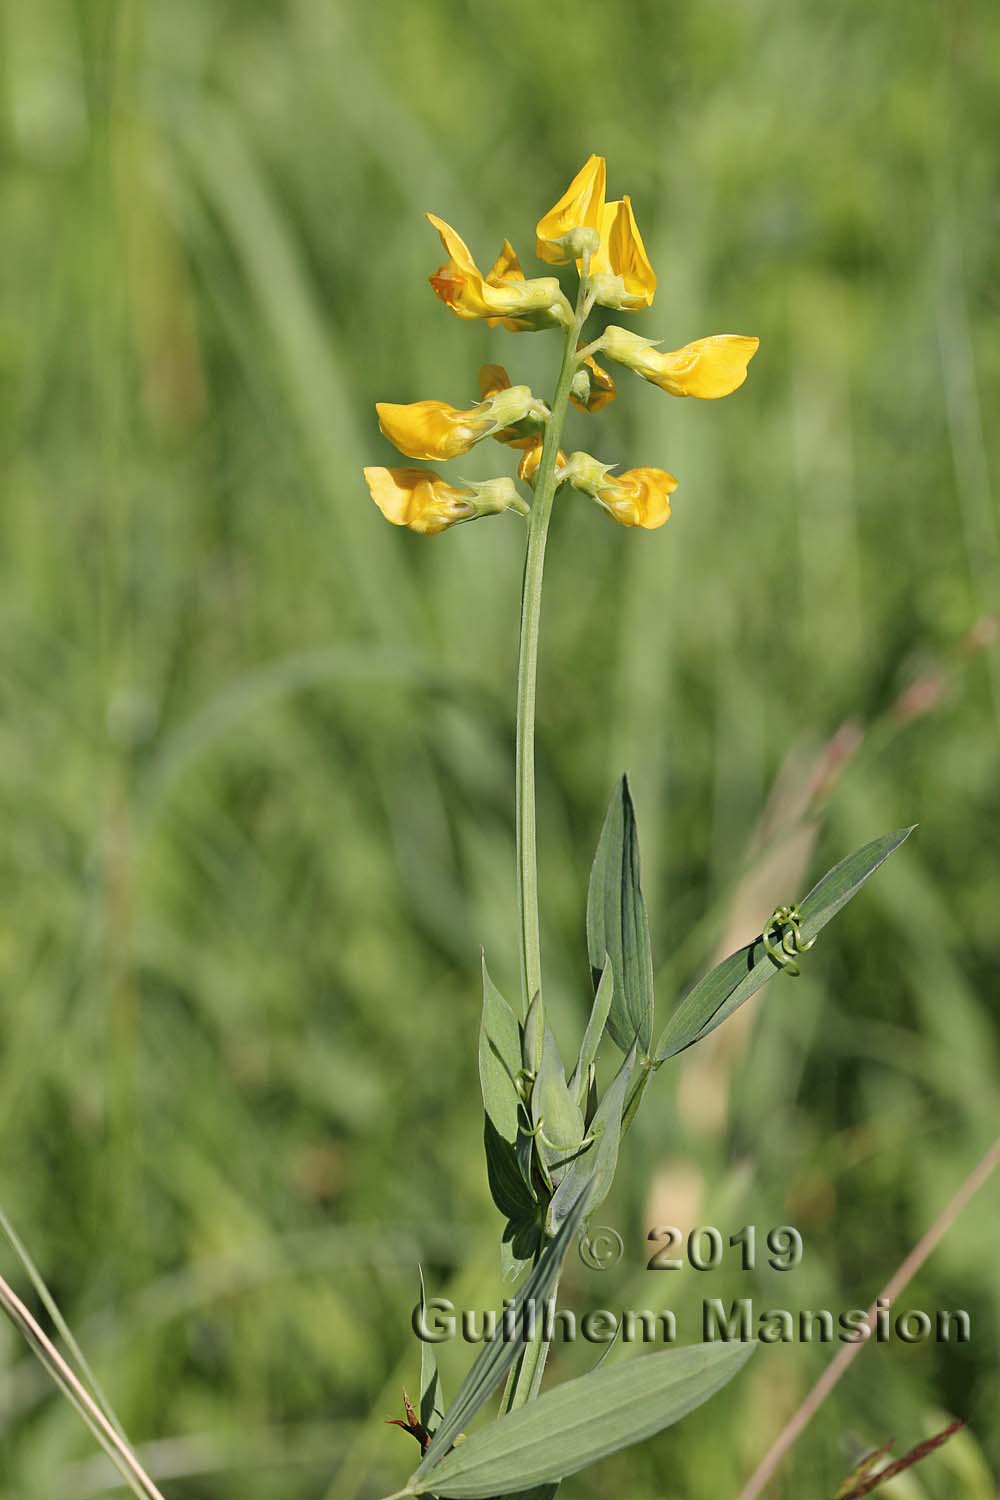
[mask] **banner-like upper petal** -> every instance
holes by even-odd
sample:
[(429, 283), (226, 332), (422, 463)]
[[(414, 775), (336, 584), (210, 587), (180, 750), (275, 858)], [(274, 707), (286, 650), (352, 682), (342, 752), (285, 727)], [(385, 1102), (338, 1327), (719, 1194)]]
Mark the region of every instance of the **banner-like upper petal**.
[(652, 305), (658, 280), (646, 253), (629, 197), (625, 196), (622, 200), (606, 204), (601, 223), (601, 244), (590, 265), (596, 303), (620, 310), (633, 310)]
[(567, 235), (578, 229), (587, 228), (600, 232), (606, 190), (606, 167), (605, 158), (592, 154), (577, 174), (562, 197), (538, 222), (536, 228), (536, 253), (540, 259), (555, 265), (566, 264), (577, 258), (576, 253), (562, 244)]

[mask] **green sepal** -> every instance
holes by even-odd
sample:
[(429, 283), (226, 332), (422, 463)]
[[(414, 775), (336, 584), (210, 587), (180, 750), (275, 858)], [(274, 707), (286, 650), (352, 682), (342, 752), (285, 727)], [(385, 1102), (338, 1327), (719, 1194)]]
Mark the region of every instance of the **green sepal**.
[(652, 1035), (653, 1013), (653, 966), (646, 909), (641, 889), (639, 847), (634, 811), (627, 778), (623, 776), (612, 794), (592, 868), (588, 893), (587, 916), (588, 947), (595, 991), (610, 956), (614, 977), (614, 988), (607, 1023), (608, 1032), (621, 1051), (628, 1053), (637, 1038), (641, 1052), (648, 1055)]
[(588, 1086), (588, 1076), (606, 1026), (614, 992), (614, 974), (610, 958), (605, 953), (605, 959), (590, 1015), (581, 1044), (576, 1065), (569, 1084), (570, 1090), (579, 1105), (583, 1106)]
[[(709, 1034), (779, 972), (759, 937), (727, 957), (689, 991), (677, 1007), (658, 1040), (655, 1057), (658, 1065)], [(798, 906), (803, 943), (809, 943), (914, 830), (910, 826), (869, 842), (825, 874)]]

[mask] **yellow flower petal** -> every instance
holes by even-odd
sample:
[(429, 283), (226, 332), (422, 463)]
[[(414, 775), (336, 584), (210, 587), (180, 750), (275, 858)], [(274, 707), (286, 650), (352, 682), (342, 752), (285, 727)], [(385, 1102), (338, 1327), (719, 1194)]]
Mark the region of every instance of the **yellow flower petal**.
[(591, 228), (600, 232), (606, 185), (606, 166), (604, 158), (592, 154), (559, 200), (538, 222), (536, 229), (536, 252), (539, 258), (551, 264), (565, 264), (575, 258), (558, 242), (574, 229)]
[(375, 403), (381, 431), (401, 452), (409, 457), (431, 461), (444, 461), (467, 453), (489, 430), (491, 423), (475, 408), (463, 411), (441, 401), (425, 400), (407, 404)]
[(511, 385), (509, 376), (504, 366), (497, 364), (485, 364), (480, 367), (479, 374), (479, 384), (481, 399), (484, 401), (501, 390), (509, 389)]
[(425, 469), (366, 467), (364, 473), (372, 498), (387, 520), (394, 524), (424, 535), (435, 534), (476, 514), (476, 507), (467, 491), (460, 490), (448, 484), (433, 471)]
[[(534, 478), (541, 460), (543, 448), (543, 439), (541, 435), (537, 435), (526, 444), (526, 450), (518, 465), (517, 474), (519, 479), (529, 484), (533, 483)], [(557, 450), (556, 463), (557, 468), (565, 466), (567, 462), (567, 455), (560, 449)]]
[(614, 520), (623, 525), (648, 529), (655, 529), (663, 525), (672, 513), (668, 496), (675, 491), (678, 485), (676, 478), (665, 471), (655, 468), (636, 468), (617, 476), (610, 476), (600, 485), (597, 498)]
[(516, 252), (509, 241), (505, 239), (499, 255), (485, 278), (489, 284), (495, 286), (501, 286), (505, 280), (514, 279), (522, 281), (526, 279), (524, 272)]
[(435, 292), (457, 316), (467, 319), (476, 319), (489, 316), (491, 311), (483, 295), (484, 280), (465, 242), (449, 224), (429, 212), (425, 216), (437, 231), (449, 260), (429, 278)]
[(630, 198), (626, 194), (618, 206), (610, 232), (609, 254), (613, 273), (622, 278), (629, 297), (635, 299), (635, 305), (648, 306), (652, 304), (658, 280), (649, 261), (633, 212)]
[(759, 346), (759, 339), (751, 336), (723, 334), (700, 339), (670, 353), (649, 350), (646, 356), (649, 371), (640, 365), (635, 366), (639, 373), (672, 395), (712, 399), (723, 397), (738, 389), (746, 379), (748, 365)]
[(611, 231), (621, 204), (619, 200), (603, 203), (600, 219), (597, 225), (600, 235), (600, 244), (598, 250), (592, 255), (590, 263), (590, 274), (592, 278), (598, 275), (614, 275), (610, 255)]
[(606, 204), (601, 224), (601, 246), (589, 265), (596, 302), (600, 305), (620, 310), (633, 310), (652, 305), (658, 280), (649, 261), (628, 196), (619, 201)]

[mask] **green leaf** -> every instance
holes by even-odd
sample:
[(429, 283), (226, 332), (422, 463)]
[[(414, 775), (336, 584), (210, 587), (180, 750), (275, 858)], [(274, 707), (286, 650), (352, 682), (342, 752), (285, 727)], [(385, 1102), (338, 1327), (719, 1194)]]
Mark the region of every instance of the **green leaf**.
[(652, 1032), (653, 1008), (653, 969), (647, 918), (640, 882), (640, 864), (637, 830), (627, 778), (623, 776), (612, 795), (593, 864), (588, 895), (587, 926), (589, 954), (595, 990), (609, 956), (614, 971), (614, 990), (606, 1026), (619, 1049), (627, 1054), (638, 1037), (641, 1052), (648, 1054)]
[[(444, 1401), (437, 1364), (434, 1345), (424, 1339), (420, 1339), (420, 1389), (419, 1412), (420, 1421), (429, 1434), (433, 1434), (444, 1410)], [(426, 1317), (426, 1293), (422, 1268), (418, 1267), (420, 1286), (420, 1303), (422, 1314)]]
[(535, 1217), (537, 1205), (524, 1179), (517, 1157), (516, 1148), (499, 1135), (489, 1115), (484, 1115), (484, 1142), (489, 1186), (494, 1203), (504, 1216), (518, 1220)]
[(583, 1107), (588, 1084), (588, 1076), (590, 1065), (594, 1060), (606, 1026), (614, 991), (614, 974), (609, 956), (605, 953), (605, 959), (588, 1023), (582, 1040), (576, 1065), (569, 1084), (570, 1090), (579, 1105)]
[(479, 1038), (479, 1073), (485, 1110), (498, 1135), (512, 1146), (517, 1136), (518, 1094), (516, 1080), (521, 1067), (521, 1041), (519, 1025), (513, 1012), (491, 980), (483, 956), (483, 1005)]
[(546, 1165), (551, 1169), (580, 1147), (585, 1133), (582, 1112), (569, 1090), (555, 1039), (550, 1029), (545, 1027), (541, 1063), (531, 1093), (533, 1125), (543, 1133), (536, 1136), (536, 1144)]
[[(526, 1341), (520, 1337), (505, 1339), (498, 1336), (495, 1340), (485, 1343), (458, 1390), (453, 1402), (441, 1422), (413, 1478), (424, 1476), (444, 1455), (498, 1386), (523, 1349)], [(529, 1300), (535, 1302), (537, 1318), (541, 1318), (545, 1303), (555, 1288), (566, 1253), (576, 1236), (587, 1209), (587, 1195), (585, 1191), (576, 1202), (555, 1239), (548, 1244), (538, 1262), (515, 1295), (510, 1315), (514, 1326), (520, 1333), (522, 1309)], [(418, 1486), (422, 1490), (428, 1487), (426, 1483)], [(530, 1479), (523, 1488), (535, 1483)]]
[[(775, 975), (779, 969), (766, 952), (760, 937), (729, 956), (691, 989), (671, 1016), (657, 1044), (656, 1061), (663, 1062), (709, 1034)], [(914, 830), (910, 826), (869, 842), (828, 872), (799, 904), (803, 940), (809, 943)]]
[(585, 1154), (577, 1157), (567, 1169), (550, 1203), (547, 1226), (550, 1233), (555, 1232), (585, 1184), (589, 1184), (588, 1212), (593, 1212), (605, 1199), (614, 1179), (621, 1135), (622, 1115), (637, 1056), (635, 1044), (602, 1098), (588, 1133), (595, 1137), (596, 1144)]
[(714, 1342), (661, 1352), (593, 1372), (559, 1386), (472, 1435), (435, 1463), (424, 1462), (408, 1486), (415, 1494), (430, 1489), (458, 1500), (509, 1494), (563, 1478), (623, 1448), (643, 1440), (673, 1424), (708, 1399), (736, 1375), (754, 1351), (757, 1345)]

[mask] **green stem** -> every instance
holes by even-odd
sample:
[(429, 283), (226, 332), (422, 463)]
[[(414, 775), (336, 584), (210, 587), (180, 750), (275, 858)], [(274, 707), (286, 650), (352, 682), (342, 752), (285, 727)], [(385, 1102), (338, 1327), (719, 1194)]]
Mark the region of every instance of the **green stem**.
[[(541, 988), (541, 965), (538, 896), (534, 757), (537, 662), (543, 576), (547, 535), (556, 489), (556, 463), (572, 382), (578, 367), (576, 347), (579, 333), (589, 309), (586, 294), (586, 269), (585, 265), (573, 323), (568, 332), (536, 479), (534, 501), (528, 521), (528, 535), (523, 586), (517, 688), (516, 773), (517, 884), (520, 919), (520, 941), (523, 1015), (527, 1017), (529, 1005)], [(540, 1006), (536, 1008), (535, 1036), (531, 1039), (533, 1067), (537, 1068), (541, 1053), (542, 1017)]]
[[(538, 646), (546, 539), (556, 490), (556, 465), (573, 379), (579, 367), (578, 337), (592, 305), (588, 293), (589, 256), (584, 257), (574, 318), (567, 335), (534, 489), (534, 501), (528, 521), (528, 535), (523, 586), (517, 688), (516, 797), (517, 867), (523, 1013), (526, 1021), (533, 1001), (538, 995), (528, 1047), (530, 1067), (536, 1071), (541, 1061), (544, 1020), (541, 998), (541, 965), (538, 891), (534, 749)], [(525, 1348), (510, 1377), (502, 1403), (503, 1412), (515, 1410), (537, 1396), (548, 1352), (540, 1321), (532, 1340)]]

